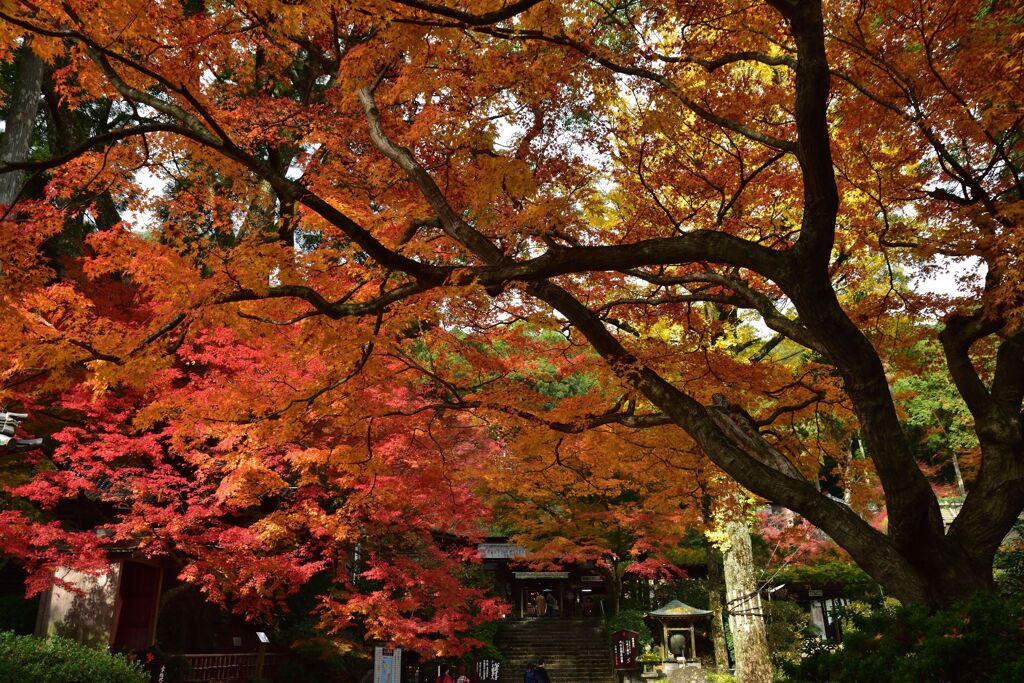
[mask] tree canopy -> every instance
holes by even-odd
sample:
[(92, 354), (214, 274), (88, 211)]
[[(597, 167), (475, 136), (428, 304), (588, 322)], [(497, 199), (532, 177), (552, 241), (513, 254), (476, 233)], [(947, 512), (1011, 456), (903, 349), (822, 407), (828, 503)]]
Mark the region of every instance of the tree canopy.
[[(21, 186), (0, 223), (5, 355), (0, 399), (35, 416), (27, 428), (53, 437), (39, 471), (2, 514), (4, 546), (43, 572), (57, 562), (97, 560), (92, 523), (110, 524), (116, 541), (183, 560), (185, 577), (257, 614), (315, 572), (334, 566), (349, 596), (323, 605), (328, 618), (364, 620), (383, 634), (407, 633), (424, 650), (498, 608), (445, 577), (460, 558), (440, 537), (472, 538), (486, 513), (461, 473), (508, 459), (505, 487), (518, 480), (522, 458), (552, 452), (549, 434), (573, 435), (603, 477), (618, 477), (617, 465), (679, 453), (675, 489), (691, 472), (722, 471), (750, 492), (798, 513), (832, 537), (866, 572), (901, 600), (939, 606), (992, 585), (992, 556), (1024, 507), (1021, 191), (1024, 18), (1012, 3), (971, 0), (664, 2), (377, 0), (356, 3), (279, 0), (39, 0), (0, 7), (4, 57), (33, 54), (44, 64), (41, 78), (14, 76), (7, 99), (8, 129), (25, 112), (16, 93), (34, 87), (42, 93), (32, 132), (1, 168)], [(925, 337), (939, 338), (945, 374), (970, 413), (978, 453), (961, 511), (948, 531), (890, 388), (899, 377), (935, 371), (936, 355), (904, 352)], [(985, 272), (959, 298), (915, 294), (904, 275), (932, 267), (936, 255), (971, 259)], [(827, 455), (845, 486), (869, 478), (882, 489), (888, 527), (869, 524), (868, 511), (823, 490), (818, 479)], [(76, 500), (75, 519), (60, 526), (36, 522), (25, 501), (51, 511)], [(372, 587), (358, 591), (350, 568)]]

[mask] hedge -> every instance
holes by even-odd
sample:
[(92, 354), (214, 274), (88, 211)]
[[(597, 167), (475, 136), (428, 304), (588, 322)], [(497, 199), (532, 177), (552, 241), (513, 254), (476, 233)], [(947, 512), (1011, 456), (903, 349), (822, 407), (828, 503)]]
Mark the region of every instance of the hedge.
[(21, 636), (11, 632), (0, 632), (0, 683), (148, 683), (149, 677), (138, 662), (132, 662), (122, 655), (115, 655), (59, 637), (42, 639), (31, 636)]

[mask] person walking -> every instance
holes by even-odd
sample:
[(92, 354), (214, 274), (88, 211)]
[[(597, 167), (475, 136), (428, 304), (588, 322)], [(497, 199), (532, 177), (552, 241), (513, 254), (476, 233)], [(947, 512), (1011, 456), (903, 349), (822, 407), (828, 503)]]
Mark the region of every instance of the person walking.
[(550, 679), (545, 667), (544, 659), (540, 659), (537, 664), (534, 670), (534, 683), (550, 683)]

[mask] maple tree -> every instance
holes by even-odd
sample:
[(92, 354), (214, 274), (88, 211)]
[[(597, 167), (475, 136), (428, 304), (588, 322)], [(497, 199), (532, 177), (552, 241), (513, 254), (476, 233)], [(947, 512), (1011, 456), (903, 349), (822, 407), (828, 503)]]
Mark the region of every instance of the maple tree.
[(576, 565), (590, 565), (604, 580), (608, 614), (617, 614), (627, 581), (673, 579), (685, 575), (670, 558), (688, 530), (703, 524), (694, 501), (694, 476), (685, 469), (694, 467), (691, 451), (674, 448), (670, 427), (634, 435), (618, 426), (568, 433), (507, 419), (502, 421), (504, 456), (483, 470), (483, 498), (492, 502), (497, 520), (512, 532), (510, 538), (530, 551), (523, 561), (541, 570)]
[[(396, 519), (414, 519), (420, 545), (394, 557), (431, 558), (428, 530), (471, 527), (469, 492), (445, 477), (448, 451), (487, 441), (458, 439), (507, 414), (569, 431), (611, 425), (676, 433), (747, 490), (797, 512), (824, 531), (893, 596), (937, 607), (992, 585), (992, 556), (1024, 506), (1021, 417), (1024, 376), (1020, 278), (1022, 32), (1013, 7), (962, 0), (822, 3), (817, 0), (708, 3), (479, 2), (471, 9), (427, 0), (309, 3), (266, 0), (223, 2), (43, 0), (0, 7), (7, 56), (29, 47), (44, 63), (41, 141), (3, 169), (25, 173), (27, 184), (2, 221), (5, 309), (0, 325), (9, 345), (3, 397), (41, 415), (51, 404), (101, 427), (60, 429), (55, 469), (21, 490), (42, 504), (89, 492), (117, 505), (118, 536), (176, 548), (197, 564), (185, 573), (216, 595), (223, 576), (254, 604), (321, 566), (317, 534), (387, 538)], [(943, 317), (938, 331), (949, 375), (972, 416), (981, 454), (961, 512), (946, 534), (935, 496), (901, 424), (886, 375), (910, 318)], [(795, 425), (824, 410), (856, 423), (868, 460), (841, 464), (866, 470), (882, 486), (889, 527), (878, 531), (854, 509), (818, 490), (820, 446), (807, 446)], [(976, 258), (987, 267), (984, 282), (963, 299), (921, 298), (889, 276), (890, 266), (919, 267), (937, 254)], [(428, 593), (409, 564), (380, 565), (371, 576), (392, 588), (387, 605), (364, 601), (350, 607), (398, 625)], [(568, 375), (586, 365), (587, 391), (547, 401), (518, 372), (540, 362)], [(457, 515), (432, 504), (439, 487), (459, 501)], [(561, 332), (557, 339), (524, 336), (521, 322)], [(419, 632), (434, 632), (453, 617), (438, 608)], [(315, 521), (335, 495), (354, 508)], [(140, 169), (167, 186), (163, 194), (140, 186)], [(802, 354), (803, 363), (780, 362), (781, 349)], [(165, 491), (180, 491), (180, 504), (161, 505)], [(297, 493), (319, 475), (312, 499)], [(95, 491), (114, 472), (110, 490)]]

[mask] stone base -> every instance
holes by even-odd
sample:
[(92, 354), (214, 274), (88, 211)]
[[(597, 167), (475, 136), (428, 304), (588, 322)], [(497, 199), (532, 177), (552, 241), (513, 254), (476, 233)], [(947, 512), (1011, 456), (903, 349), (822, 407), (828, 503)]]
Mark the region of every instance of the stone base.
[(668, 678), (666, 683), (706, 683), (707, 678), (703, 669), (696, 662), (695, 664), (676, 669)]

